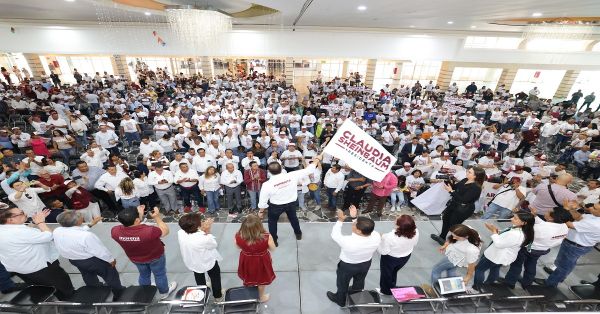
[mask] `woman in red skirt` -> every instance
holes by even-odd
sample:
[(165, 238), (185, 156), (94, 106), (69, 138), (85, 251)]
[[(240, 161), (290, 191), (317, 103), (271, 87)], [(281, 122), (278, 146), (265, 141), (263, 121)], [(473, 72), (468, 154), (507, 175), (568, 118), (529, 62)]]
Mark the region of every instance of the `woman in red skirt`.
[(273, 270), (271, 256), (269, 251), (274, 250), (276, 246), (271, 235), (265, 231), (261, 219), (255, 215), (248, 215), (241, 224), (240, 230), (236, 233), (235, 238), (236, 246), (241, 249), (239, 260), (238, 275), (243, 281), (244, 286), (258, 286), (259, 298), (260, 302), (267, 302), (269, 299), (269, 295), (264, 293), (266, 286), (272, 283), (276, 276)]

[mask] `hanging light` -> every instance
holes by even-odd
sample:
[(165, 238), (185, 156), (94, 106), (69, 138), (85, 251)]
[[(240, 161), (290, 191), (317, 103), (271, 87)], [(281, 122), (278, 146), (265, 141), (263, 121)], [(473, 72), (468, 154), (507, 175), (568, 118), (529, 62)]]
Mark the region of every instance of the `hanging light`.
[(166, 11), (166, 15), (169, 27), (183, 45), (187, 46), (193, 49), (197, 52), (201, 50), (206, 50), (214, 48), (218, 41), (223, 35), (232, 30), (232, 22), (231, 18), (228, 14), (221, 11), (209, 8), (202, 8), (190, 5), (180, 5), (176, 6), (167, 6)]

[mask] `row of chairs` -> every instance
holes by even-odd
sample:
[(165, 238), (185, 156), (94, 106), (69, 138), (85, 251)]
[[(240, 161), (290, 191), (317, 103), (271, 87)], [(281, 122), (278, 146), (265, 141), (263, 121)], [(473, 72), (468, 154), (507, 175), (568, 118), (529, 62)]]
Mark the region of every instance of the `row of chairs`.
[[(200, 300), (183, 300), (183, 296), (190, 286), (186, 286), (178, 290), (171, 300), (156, 301), (158, 289), (154, 286), (131, 286), (122, 291), (118, 297), (114, 298), (110, 288), (106, 286), (84, 286), (76, 290), (72, 297), (64, 301), (56, 301), (55, 296), (56, 289), (53, 287), (33, 285), (26, 288), (13, 297), (10, 301), (0, 303), (0, 312), (21, 313), (33, 313), (40, 312), (45, 308), (55, 309), (55, 313), (99, 313), (103, 312), (110, 313), (147, 313), (151, 307), (162, 306), (161, 313), (205, 313), (209, 307), (209, 297), (212, 290), (206, 286), (193, 287), (203, 292), (204, 297)], [(259, 306), (259, 299), (257, 287), (235, 287), (228, 289), (225, 293), (224, 302), (214, 302), (215, 306), (220, 307), (221, 313), (230, 313), (244, 314), (257, 313)]]
[(569, 311), (595, 311), (600, 309), (600, 288), (590, 284), (576, 285), (569, 287), (575, 298), (567, 296), (558, 288), (534, 285), (524, 288), (528, 295), (518, 295), (506, 285), (497, 283), (484, 285), (478, 294), (458, 293), (442, 295), (438, 283), (428, 289), (417, 286), (413, 286), (417, 293), (426, 297), (403, 302), (384, 302), (381, 296), (377, 291), (369, 290), (358, 291), (350, 293), (347, 298), (346, 307), (350, 313), (367, 314), (390, 313), (397, 310), (398, 313), (429, 312), (443, 312), (452, 309), (466, 309), (477, 312), (481, 309), (484, 312), (515, 311), (519, 312), (531, 310), (531, 304), (538, 305), (532, 310), (544, 312), (548, 311), (552, 312)]

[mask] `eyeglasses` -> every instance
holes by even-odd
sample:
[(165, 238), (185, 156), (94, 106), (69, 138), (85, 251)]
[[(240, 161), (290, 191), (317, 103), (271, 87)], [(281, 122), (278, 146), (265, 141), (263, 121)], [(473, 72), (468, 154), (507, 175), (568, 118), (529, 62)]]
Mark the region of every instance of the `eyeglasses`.
[(25, 215), (23, 211), (19, 211), (21, 212), (17, 214), (11, 216), (11, 218), (15, 218), (18, 217), (23, 216)]

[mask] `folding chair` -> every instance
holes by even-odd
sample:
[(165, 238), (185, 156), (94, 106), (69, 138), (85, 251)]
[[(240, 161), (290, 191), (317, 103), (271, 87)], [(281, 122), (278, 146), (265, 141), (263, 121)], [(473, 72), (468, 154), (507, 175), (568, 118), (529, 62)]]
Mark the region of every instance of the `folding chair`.
[(476, 312), (479, 307), (482, 299), (491, 297), (493, 293), (488, 293), (468, 294), (463, 292), (459, 293), (453, 293), (442, 295), (440, 287), (437, 281), (433, 286), (438, 297), (442, 297), (447, 299), (447, 301), (443, 302), (443, 309), (448, 309), (449, 307), (474, 306)]
[(556, 287), (552, 287), (537, 285), (532, 285), (524, 288), (526, 291), (532, 295), (542, 295), (545, 297), (542, 299), (538, 299), (537, 302), (540, 307), (540, 311), (544, 312), (548, 309), (553, 312), (563, 311), (567, 310), (573, 307), (566, 306), (570, 304), (564, 301), (570, 300), (560, 289)]
[(93, 305), (97, 307), (104, 307), (108, 313), (121, 313), (140, 312), (147, 313), (148, 307), (152, 305), (158, 290), (156, 286), (130, 286), (124, 290), (118, 298), (112, 302), (106, 302), (94, 303)]
[[(206, 311), (206, 307), (210, 295), (211, 289), (206, 286), (185, 286), (178, 290), (175, 296), (170, 300), (160, 301), (159, 304), (168, 304), (168, 309), (167, 313), (197, 313), (204, 314)], [(192, 287), (197, 288), (204, 293), (204, 297), (200, 300), (190, 301), (192, 300), (183, 300), (184, 295), (187, 289)]]
[[(580, 299), (578, 300), (568, 300), (564, 303), (570, 304), (577, 305), (577, 310), (580, 311), (586, 310), (587, 311), (597, 311), (600, 303), (600, 288), (590, 284), (586, 284), (582, 285), (575, 285), (569, 287), (570, 291)], [(589, 308), (584, 309), (585, 306), (589, 306)]]
[(224, 300), (223, 302), (215, 302), (215, 304), (222, 306), (222, 314), (249, 314), (258, 312), (259, 302), (258, 287), (235, 287), (227, 289)]
[(426, 296), (425, 298), (411, 300), (402, 302), (396, 301), (399, 307), (399, 313), (408, 313), (420, 311), (425, 312), (436, 312), (441, 305), (448, 300), (446, 299), (428, 295), (422, 287), (418, 286), (401, 286), (400, 288), (406, 288), (413, 287), (417, 293)]
[(53, 296), (56, 291), (57, 290), (53, 287), (34, 285), (35, 286), (30, 286), (22, 290), (8, 302), (0, 303), (0, 312), (21, 313), (35, 313), (39, 307), (39, 304), (48, 300)]
[(99, 313), (99, 308), (93, 305), (96, 303), (107, 302), (112, 294), (110, 287), (106, 286), (83, 286), (75, 291), (73, 296), (66, 301), (43, 302), (39, 304), (42, 307), (51, 307), (55, 309), (56, 313)]
[(481, 287), (481, 292), (486, 293), (491, 293), (494, 295), (488, 298), (490, 312), (495, 312), (499, 310), (503, 310), (516, 309), (526, 311), (528, 310), (529, 303), (544, 298), (544, 295), (529, 295), (523, 296), (515, 295), (512, 289), (505, 284), (494, 283), (492, 284), (483, 284)]
[(393, 308), (394, 304), (388, 304), (382, 303), (379, 293), (377, 291), (369, 290), (364, 290), (360, 291), (356, 291), (348, 293), (345, 308), (349, 310), (349, 313), (364, 314), (384, 314), (386, 309)]

